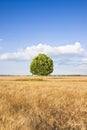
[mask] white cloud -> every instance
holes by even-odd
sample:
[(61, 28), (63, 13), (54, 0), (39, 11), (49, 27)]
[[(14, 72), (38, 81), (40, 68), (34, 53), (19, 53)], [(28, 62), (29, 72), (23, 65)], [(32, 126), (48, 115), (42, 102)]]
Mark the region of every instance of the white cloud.
[(26, 49), (19, 51), (11, 53), (9, 52), (10, 53), (5, 53), (0, 55), (0, 60), (27, 60), (32, 59), (32, 58), (40, 53), (42, 53), (46, 54), (50, 56), (59, 56), (64, 54), (71, 55), (71, 54), (78, 55), (83, 54), (85, 52), (83, 48), (82, 48), (80, 43), (79, 42), (75, 42), (77, 43), (71, 45), (70, 43), (70, 45), (60, 46), (52, 46), (45, 44), (41, 44), (41, 43), (39, 44), (27, 47), (26, 48)]
[(78, 67), (80, 70), (84, 70), (87, 71), (87, 64), (81, 64), (83, 65), (79, 65)]
[(58, 51), (63, 54), (80, 54), (84, 52), (84, 49), (82, 48), (80, 43), (78, 42), (74, 43), (76, 44), (63, 46), (57, 48)]
[(82, 61), (83, 63), (87, 63), (87, 57), (85, 58), (83, 58)]

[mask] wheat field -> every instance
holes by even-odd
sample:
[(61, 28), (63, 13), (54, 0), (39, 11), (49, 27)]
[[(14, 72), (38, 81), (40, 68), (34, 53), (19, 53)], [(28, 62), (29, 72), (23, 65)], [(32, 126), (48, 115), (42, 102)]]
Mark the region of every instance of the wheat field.
[(1, 76), (0, 79), (0, 130), (87, 130), (87, 77), (85, 76), (71, 76), (73, 77), (68, 76), (62, 77), (64, 76), (51, 76), (43, 77), (43, 80), (41, 77), (19, 76)]

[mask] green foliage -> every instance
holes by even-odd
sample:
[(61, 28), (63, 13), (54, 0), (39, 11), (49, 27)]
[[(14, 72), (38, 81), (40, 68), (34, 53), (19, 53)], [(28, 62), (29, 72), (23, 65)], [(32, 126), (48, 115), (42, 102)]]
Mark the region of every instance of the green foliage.
[(30, 68), (30, 72), (35, 75), (41, 75), (46, 76), (53, 72), (53, 60), (51, 58), (44, 54), (40, 54), (34, 58), (31, 63)]

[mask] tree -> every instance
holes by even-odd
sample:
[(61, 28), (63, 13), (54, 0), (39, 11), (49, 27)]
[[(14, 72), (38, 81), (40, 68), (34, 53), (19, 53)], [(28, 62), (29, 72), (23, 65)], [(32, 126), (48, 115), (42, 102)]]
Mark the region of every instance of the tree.
[(34, 58), (31, 63), (30, 68), (30, 72), (35, 75), (41, 75), (45, 76), (50, 75), (53, 71), (53, 60), (51, 58), (44, 54), (40, 54)]

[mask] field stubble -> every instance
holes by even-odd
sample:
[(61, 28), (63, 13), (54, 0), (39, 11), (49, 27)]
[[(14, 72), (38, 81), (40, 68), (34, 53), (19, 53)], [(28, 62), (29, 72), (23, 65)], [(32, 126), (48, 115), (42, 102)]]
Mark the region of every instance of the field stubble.
[(7, 77), (0, 77), (0, 130), (87, 130), (87, 77), (55, 77), (51, 76), (47, 77), (43, 77), (43, 80), (37, 77), (32, 77), (24, 76), (26, 77), (18, 76), (9, 76)]

